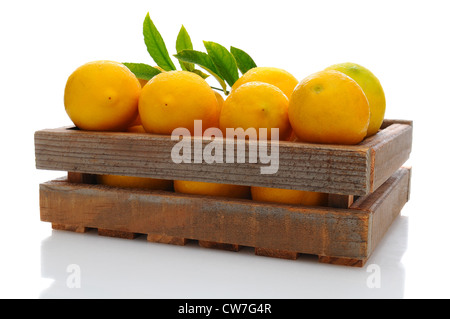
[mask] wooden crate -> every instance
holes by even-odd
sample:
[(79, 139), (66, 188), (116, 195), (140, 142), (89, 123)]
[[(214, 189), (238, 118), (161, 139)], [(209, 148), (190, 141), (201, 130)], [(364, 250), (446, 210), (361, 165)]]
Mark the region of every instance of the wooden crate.
[[(279, 171), (272, 175), (260, 175), (261, 163), (188, 163), (174, 164), (171, 159), (171, 151), (176, 142), (168, 136), (133, 133), (88, 132), (69, 128), (42, 130), (35, 133), (36, 166), (40, 169), (68, 171), (68, 178), (40, 184), (41, 221), (52, 222), (53, 228), (83, 232), (91, 228), (97, 229), (100, 235), (134, 238), (139, 234), (145, 234), (149, 241), (184, 245), (189, 240), (197, 240), (201, 246), (237, 250), (243, 246), (254, 247), (257, 255), (296, 259), (299, 253), (318, 255), (321, 262), (358, 266), (362, 267), (409, 197), (410, 169), (402, 166), (409, 157), (412, 143), (412, 123), (407, 121), (386, 120), (380, 132), (357, 145), (349, 146), (279, 142)], [(319, 191), (329, 193), (329, 207), (313, 207), (277, 204), (139, 189), (125, 189), (95, 185), (95, 174), (111, 174), (184, 180), (189, 180)], [(252, 146), (248, 140), (245, 144), (247, 155)], [(203, 146), (210, 143), (200, 139)], [(192, 144), (200, 141), (193, 137)]]

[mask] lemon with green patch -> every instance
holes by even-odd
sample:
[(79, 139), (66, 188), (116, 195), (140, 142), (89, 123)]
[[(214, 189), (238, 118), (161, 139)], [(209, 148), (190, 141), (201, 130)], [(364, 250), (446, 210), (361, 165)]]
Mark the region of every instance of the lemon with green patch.
[(368, 69), (356, 63), (347, 62), (330, 66), (324, 70), (335, 70), (343, 73), (350, 77), (359, 84), (368, 99), (370, 110), (370, 120), (367, 132), (367, 136), (371, 136), (377, 133), (383, 122), (386, 108), (386, 103), (384, 91), (378, 78)]

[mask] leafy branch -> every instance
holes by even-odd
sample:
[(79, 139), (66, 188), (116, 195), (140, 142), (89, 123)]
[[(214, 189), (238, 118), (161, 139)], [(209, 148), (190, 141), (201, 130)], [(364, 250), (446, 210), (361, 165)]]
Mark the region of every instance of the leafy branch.
[[(210, 75), (214, 77), (220, 85), (220, 88), (210, 86), (214, 89), (222, 91), (227, 95), (229, 92), (227, 85), (231, 88), (239, 77), (239, 72), (243, 74), (252, 68), (257, 67), (254, 61), (248, 54), (242, 50), (231, 46), (229, 50), (216, 42), (208, 41), (203, 41), (206, 52), (194, 50), (190, 36), (184, 26), (182, 25), (177, 37), (175, 46), (177, 53), (173, 55), (178, 61), (182, 70), (195, 73), (205, 79)], [(142, 63), (124, 63), (137, 77), (145, 80), (149, 80), (156, 75), (165, 71), (172, 71), (177, 69), (170, 56), (164, 41), (161, 35), (150, 17), (148, 12), (143, 22), (143, 30), (144, 40), (148, 53), (159, 68)], [(197, 66), (204, 70), (207, 73), (195, 68)]]

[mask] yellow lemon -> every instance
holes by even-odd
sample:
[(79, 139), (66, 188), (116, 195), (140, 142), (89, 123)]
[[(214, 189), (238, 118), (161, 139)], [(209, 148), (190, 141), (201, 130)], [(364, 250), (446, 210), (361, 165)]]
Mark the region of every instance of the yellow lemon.
[(371, 71), (364, 67), (355, 63), (348, 62), (333, 65), (325, 69), (328, 70), (334, 70), (342, 72), (349, 76), (359, 84), (363, 90), (368, 100), (370, 109), (370, 119), (367, 136), (372, 136), (378, 131), (384, 119), (386, 104), (384, 91), (379, 80)]
[(168, 72), (163, 72), (153, 77), (143, 88), (139, 100), (139, 113), (142, 124), (146, 131), (150, 133), (163, 134), (170, 135), (174, 129), (182, 127), (188, 129), (193, 136), (194, 134), (194, 120), (202, 120), (202, 125), (203, 131), (210, 127), (216, 126), (218, 121), (218, 102), (215, 94), (213, 90), (205, 80), (198, 75), (187, 71), (170, 71)]
[(288, 111), (289, 100), (286, 96), (280, 89), (273, 85), (261, 82), (248, 82), (233, 90), (223, 103), (222, 110), (220, 116), (220, 128), (225, 136), (227, 127), (235, 129), (240, 128), (246, 130), (250, 128), (255, 128), (258, 138), (260, 128), (267, 128), (267, 138), (271, 139), (271, 128), (279, 128), (279, 140), (287, 140), (291, 134), (291, 127), (289, 122)]
[(289, 104), (289, 119), (296, 136), (300, 141), (316, 143), (339, 144), (356, 144), (362, 141), (366, 135), (370, 116), (369, 103), (362, 89), (353, 79), (341, 72), (332, 70), (327, 70), (315, 73), (307, 77), (301, 81), (292, 94)]
[(218, 111), (219, 115), (224, 102), (224, 98), (221, 94), (216, 91), (214, 91), (214, 93), (216, 97), (218, 104)]
[(83, 130), (106, 131), (120, 131), (126, 129), (136, 118), (138, 114), (138, 102), (141, 89), (140, 83), (134, 74), (126, 67), (122, 64), (117, 62), (104, 60), (90, 62), (83, 65), (76, 69), (69, 77), (65, 86), (64, 99), (65, 109), (72, 122), (79, 128)]
[(219, 119), (222, 107), (224, 102), (224, 98), (221, 94), (216, 91), (214, 91), (218, 103), (217, 104), (217, 122), (215, 126), (215, 127), (219, 127)]
[(290, 73), (283, 69), (272, 67), (256, 67), (249, 70), (244, 74), (234, 83), (232, 87), (232, 91), (236, 89), (242, 85), (249, 82), (253, 82), (257, 81), (266, 83), (271, 84), (277, 87), (289, 98), (297, 84), (298, 84), (298, 80)]
[(226, 197), (233, 198), (250, 199), (250, 186), (245, 186), (226, 184), (203, 182), (190, 181), (174, 180), (174, 188), (175, 192), (189, 194), (204, 195)]
[(129, 176), (113, 175), (97, 175), (97, 183), (99, 184), (111, 186), (115, 187), (134, 188), (143, 188), (155, 190), (173, 190), (173, 181), (160, 179)]
[(252, 186), (251, 191), (252, 199), (258, 201), (278, 203), (287, 204), (298, 204), (310, 206), (327, 206), (328, 200), (328, 194), (325, 193), (295, 190)]

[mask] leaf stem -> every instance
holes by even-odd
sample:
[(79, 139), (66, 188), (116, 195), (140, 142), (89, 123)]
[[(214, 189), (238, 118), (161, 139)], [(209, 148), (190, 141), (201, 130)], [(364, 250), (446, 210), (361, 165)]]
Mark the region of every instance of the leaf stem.
[(224, 92), (225, 95), (228, 95), (230, 92), (226, 90), (221, 89), (223, 88), (219, 88), (212, 86), (211, 87), (211, 88), (216, 90)]

